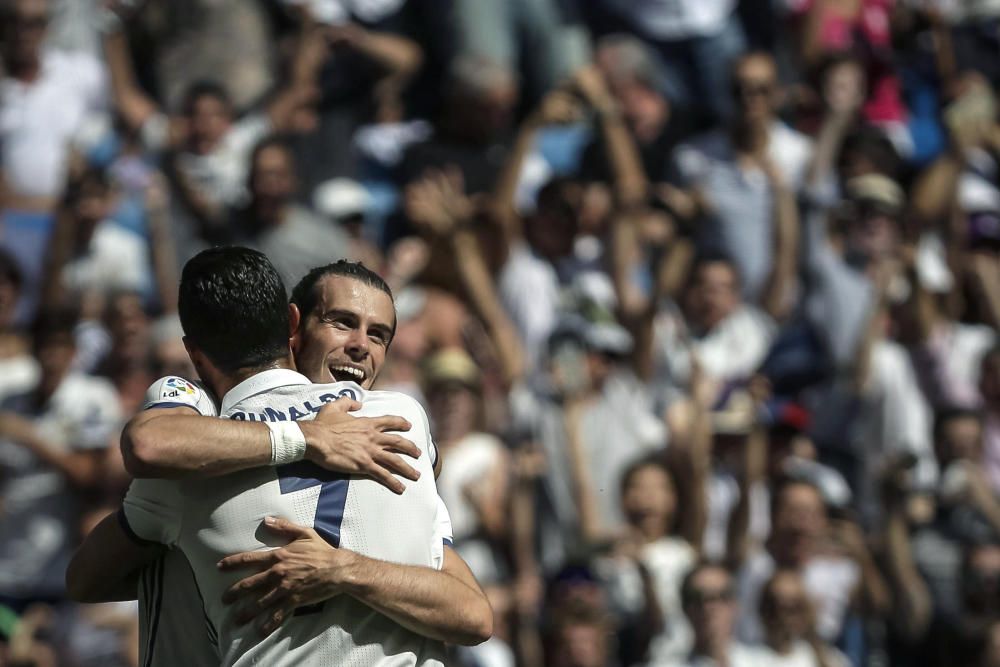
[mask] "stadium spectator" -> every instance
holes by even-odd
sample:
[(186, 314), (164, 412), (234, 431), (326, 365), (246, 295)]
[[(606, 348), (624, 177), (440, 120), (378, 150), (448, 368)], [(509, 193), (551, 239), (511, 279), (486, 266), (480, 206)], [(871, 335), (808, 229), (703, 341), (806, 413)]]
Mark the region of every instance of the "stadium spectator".
[(338, 226), (322, 219), (309, 209), (297, 202), (298, 184), (292, 150), (281, 138), (273, 137), (263, 140), (255, 146), (250, 157), (248, 180), (249, 201), (246, 207), (233, 211), (234, 222), (226, 227), (238, 238), (244, 238), (267, 254), (287, 284), (296, 285), (311, 266), (320, 265), (331, 256), (348, 257), (350, 249), (350, 242), (345, 232)]
[[(62, 600), (56, 561), (79, 540), (79, 517), (120, 502), (127, 477), (110, 422), (134, 414), (150, 379), (172, 373), (197, 381), (176, 319), (178, 267), (209, 243), (251, 243), (267, 253), (288, 281), (343, 257), (362, 258), (397, 294), (396, 333), (377, 387), (408, 393), (432, 411), (444, 468), (440, 480), (459, 538), (494, 607), (495, 639), (449, 659), (463, 667), (705, 664), (736, 635), (731, 664), (938, 667), (996, 662), (997, 612), (985, 602), (1000, 525), (1000, 156), (998, 0), (269, 0), (90, 1), (0, 0), (0, 406), (34, 396), (32, 411), (2, 413), (10, 432), (0, 447), (0, 581), (24, 572), (25, 591), (0, 590), (0, 660), (17, 664), (134, 664), (133, 606), (84, 608)], [(702, 559), (718, 560), (734, 573), (738, 595), (710, 600), (706, 608), (682, 604), (680, 579)], [(81, 315), (56, 325), (47, 314), (68, 306)], [(712, 565), (708, 593), (727, 576)], [(68, 377), (48, 401), (59, 369)]]
[(722, 566), (708, 562), (700, 562), (686, 575), (681, 588), (681, 597), (684, 611), (694, 631), (693, 646), (688, 656), (671, 664), (693, 667), (697, 665), (729, 665), (733, 667), (750, 667), (757, 664), (757, 651), (737, 641), (733, 633), (737, 615), (736, 591), (732, 574)]
[(74, 142), (91, 116), (107, 106), (103, 66), (91, 55), (82, 51), (72, 52), (46, 49), (45, 44), (46, 28), (51, 17), (47, 0), (18, 0), (4, 3), (3, 65), (4, 73), (0, 111), (4, 120), (0, 127), (5, 207), (28, 211), (51, 211), (60, 199)]
[(38, 320), (33, 338), (34, 352), (40, 371), (38, 382), (27, 391), (5, 400), (0, 421), (3, 466), (6, 471), (2, 496), (4, 512), (0, 526), (0, 594), (5, 602), (20, 612), (36, 601), (59, 601), (64, 595), (64, 572), (73, 548), (79, 518), (87, 496), (100, 491), (104, 478), (103, 465), (112, 438), (122, 423), (122, 408), (114, 389), (107, 381), (73, 371), (75, 312), (63, 310), (44, 313)]
[(700, 231), (700, 244), (732, 256), (742, 278), (742, 293), (752, 301), (759, 300), (774, 257), (777, 201), (785, 189), (795, 192), (801, 187), (812, 152), (811, 142), (776, 118), (782, 94), (776, 66), (770, 54), (757, 52), (745, 55), (734, 63), (731, 94), (738, 111), (727, 126), (693, 139), (678, 149), (677, 159), (683, 178), (703, 199), (702, 206), (708, 216), (708, 222)]

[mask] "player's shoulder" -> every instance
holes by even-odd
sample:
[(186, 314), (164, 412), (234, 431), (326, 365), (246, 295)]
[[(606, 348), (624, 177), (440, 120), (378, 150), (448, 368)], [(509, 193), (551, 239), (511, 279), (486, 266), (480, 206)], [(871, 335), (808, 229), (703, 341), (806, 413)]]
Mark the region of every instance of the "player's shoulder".
[(158, 408), (183, 407), (189, 407), (206, 416), (218, 416), (218, 408), (213, 397), (208, 390), (199, 383), (191, 381), (179, 376), (165, 376), (155, 381), (147, 390), (143, 406), (143, 410)]
[[(423, 406), (418, 400), (407, 394), (398, 391), (384, 390), (371, 390), (366, 392), (364, 400), (364, 404), (370, 404), (377, 403), (386, 412), (391, 414), (395, 410), (404, 411), (408, 413), (415, 414), (426, 421), (427, 417)], [(407, 417), (409, 415), (401, 414), (401, 416)]]

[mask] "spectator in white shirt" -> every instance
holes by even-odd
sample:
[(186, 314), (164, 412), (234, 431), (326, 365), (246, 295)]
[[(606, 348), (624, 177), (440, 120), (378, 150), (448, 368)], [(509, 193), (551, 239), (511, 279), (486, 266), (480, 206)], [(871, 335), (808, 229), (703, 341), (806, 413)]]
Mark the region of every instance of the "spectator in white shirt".
[(760, 298), (774, 262), (775, 228), (774, 222), (778, 183), (794, 192), (798, 191), (811, 156), (812, 146), (806, 137), (784, 125), (776, 116), (781, 97), (776, 64), (769, 54), (756, 52), (741, 57), (734, 66), (732, 94), (736, 105), (736, 115), (729, 125), (697, 138), (677, 149), (677, 162), (683, 176), (701, 197), (708, 219), (701, 231), (699, 242), (702, 247), (720, 250), (733, 258), (743, 279), (743, 294), (756, 303)]
[[(152, 274), (147, 245), (139, 235), (124, 228), (109, 217), (113, 210), (114, 194), (105, 172), (92, 168), (70, 183), (66, 197), (64, 219), (58, 220), (49, 255), (50, 280), (59, 282), (58, 291), (67, 293), (75, 299), (82, 299), (85, 306), (84, 318), (95, 318), (102, 311), (106, 298), (114, 291), (142, 292), (148, 287)], [(46, 301), (58, 304), (59, 299), (48, 291)]]
[(724, 566), (708, 562), (702, 562), (694, 567), (683, 580), (681, 594), (684, 611), (694, 632), (693, 648), (685, 660), (669, 663), (681, 667), (754, 667), (762, 664), (757, 658), (757, 650), (736, 641), (733, 633), (738, 611), (733, 576)]
[(778, 570), (766, 584), (761, 597), (760, 613), (765, 629), (765, 647), (761, 652), (766, 656), (767, 664), (773, 667), (848, 667), (847, 659), (840, 652), (825, 644), (815, 635), (813, 607), (800, 574), (792, 570)]
[(113, 433), (121, 426), (122, 417), (117, 395), (109, 382), (72, 371), (75, 352), (73, 330), (76, 323), (75, 312), (60, 311), (43, 313), (38, 322), (34, 341), (36, 358), (42, 371), (37, 385), (26, 393), (6, 399), (0, 412), (0, 465), (5, 471), (0, 497), (5, 512), (0, 517), (0, 595), (21, 604), (40, 599), (58, 599), (63, 595), (65, 569), (71, 555), (81, 509), (80, 494), (98, 491), (105, 480), (104, 465)]
[(228, 207), (245, 203), (245, 187), (250, 158), (255, 145), (270, 133), (291, 130), (304, 120), (300, 112), (310, 108), (316, 97), (315, 81), (318, 69), (326, 57), (328, 47), (325, 36), (319, 28), (303, 32), (286, 84), (273, 96), (266, 108), (239, 118), (224, 85), (206, 80), (190, 84), (179, 114), (166, 114), (139, 86), (135, 80), (125, 35), (117, 29), (121, 21), (111, 23), (103, 42), (112, 82), (115, 106), (129, 131), (138, 132), (147, 149), (167, 153), (167, 166), (183, 207), (175, 213), (184, 214), (174, 226), (182, 261), (200, 246), (193, 236), (209, 234), (225, 224), (225, 214)]
[(825, 641), (834, 641), (840, 638), (846, 618), (853, 609), (879, 614), (887, 609), (889, 593), (866, 547), (863, 536), (856, 524), (846, 521), (831, 521), (820, 489), (812, 483), (797, 479), (789, 479), (777, 484), (772, 500), (772, 530), (766, 548), (754, 551), (741, 566), (739, 586), (742, 612), (738, 632), (741, 641), (759, 642), (765, 639), (765, 629), (757, 612), (765, 585), (778, 569), (792, 569), (801, 575), (816, 610), (815, 631)]
[(727, 383), (749, 379), (764, 359), (774, 335), (775, 325), (768, 316), (756, 308), (743, 302), (740, 293), (740, 279), (733, 262), (721, 255), (705, 255), (697, 260), (690, 273), (689, 282), (681, 298), (680, 307), (669, 304), (661, 309), (654, 322), (654, 343), (653, 357), (656, 370), (656, 381), (667, 402), (690, 383), (695, 365), (702, 371), (715, 397)]
[(105, 89), (103, 69), (98, 61), (85, 52), (68, 52), (43, 49), (50, 9), (46, 0), (16, 0), (5, 4), (2, 19), (4, 76), (0, 81), (0, 153), (3, 187), (8, 199), (5, 205), (14, 209), (43, 212), (52, 211), (63, 187), (72, 144), (85, 122), (102, 109)]

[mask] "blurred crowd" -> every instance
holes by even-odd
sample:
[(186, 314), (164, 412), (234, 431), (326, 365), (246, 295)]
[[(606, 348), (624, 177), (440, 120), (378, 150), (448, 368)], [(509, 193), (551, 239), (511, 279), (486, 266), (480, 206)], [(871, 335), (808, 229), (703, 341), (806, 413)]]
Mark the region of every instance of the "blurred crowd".
[(193, 377), (176, 316), (176, 280), (182, 262), (210, 244), (247, 244), (266, 252), (291, 288), (309, 269), (345, 256), (380, 271), (396, 293), (398, 329), (377, 387), (410, 393), (426, 405), (444, 462), (438, 488), (452, 515), (456, 547), (488, 592), (496, 614), (496, 637), (452, 657), (462, 667), (1000, 666), (1000, 0), (2, 0), (0, 88), (0, 665), (138, 666), (136, 603), (77, 606), (64, 601), (63, 570), (81, 536), (119, 502), (128, 483), (116, 439), (152, 381), (166, 373)]

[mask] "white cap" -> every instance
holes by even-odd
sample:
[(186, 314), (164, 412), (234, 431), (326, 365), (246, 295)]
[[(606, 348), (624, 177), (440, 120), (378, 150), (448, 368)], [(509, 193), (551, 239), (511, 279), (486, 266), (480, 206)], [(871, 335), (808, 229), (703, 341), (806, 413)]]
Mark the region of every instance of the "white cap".
[(316, 211), (322, 215), (331, 218), (340, 219), (348, 216), (364, 214), (368, 208), (371, 198), (367, 190), (357, 182), (347, 178), (337, 178), (325, 182), (316, 187), (313, 194), (313, 205)]

